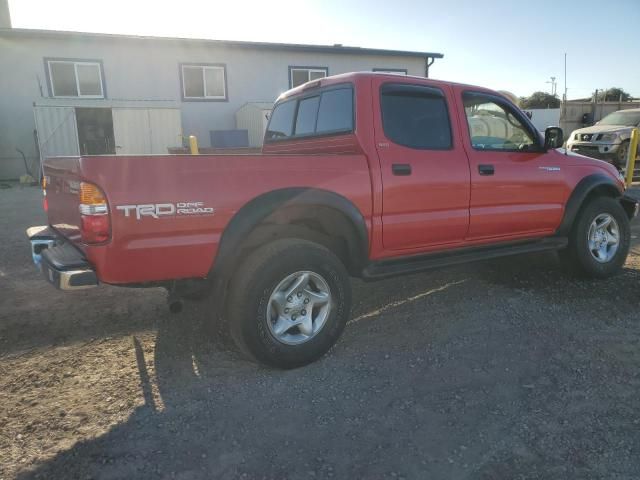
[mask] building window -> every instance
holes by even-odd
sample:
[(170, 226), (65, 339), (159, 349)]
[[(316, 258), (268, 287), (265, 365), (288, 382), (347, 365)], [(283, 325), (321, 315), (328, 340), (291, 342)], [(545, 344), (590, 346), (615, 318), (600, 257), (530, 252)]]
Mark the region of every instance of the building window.
[(105, 98), (101, 61), (51, 60), (46, 60), (49, 75), (51, 96), (58, 97)]
[(408, 75), (408, 73), (407, 69), (403, 69), (383, 68), (374, 68), (373, 71), (374, 72), (391, 74), (404, 75)]
[(227, 100), (226, 77), (226, 69), (224, 65), (200, 65), (185, 64), (181, 65), (182, 93), (184, 100), (195, 100), (222, 101)]
[(307, 82), (324, 78), (328, 76), (328, 67), (303, 67), (293, 66), (289, 68), (289, 80), (290, 88), (294, 88)]

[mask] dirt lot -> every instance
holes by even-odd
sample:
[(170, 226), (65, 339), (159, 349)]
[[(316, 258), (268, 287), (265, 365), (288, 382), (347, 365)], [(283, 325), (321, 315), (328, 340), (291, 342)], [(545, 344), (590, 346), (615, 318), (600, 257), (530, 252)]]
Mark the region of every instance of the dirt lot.
[(163, 290), (134, 290), (109, 287), (65, 294), (47, 286), (33, 267), (23, 229), (44, 221), (37, 188), (0, 190), (0, 478), (166, 479), (234, 478), (410, 478), (529, 479), (640, 478), (640, 250), (637, 239), (623, 274), (607, 281), (575, 280), (560, 271), (554, 254), (505, 259), (369, 284), (354, 282), (355, 304), (353, 318), (340, 342), (325, 359), (305, 368), (286, 372), (264, 369), (246, 361), (204, 332), (211, 305), (192, 304), (180, 316), (168, 313)]

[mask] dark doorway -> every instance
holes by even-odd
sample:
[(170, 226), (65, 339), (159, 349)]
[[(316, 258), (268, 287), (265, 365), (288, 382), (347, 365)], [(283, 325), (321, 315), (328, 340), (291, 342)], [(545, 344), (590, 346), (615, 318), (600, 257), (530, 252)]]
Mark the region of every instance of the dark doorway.
[(110, 108), (75, 108), (76, 116), (78, 136), (80, 151), (81, 155), (92, 155), (115, 154), (115, 145), (113, 125), (112, 112)]

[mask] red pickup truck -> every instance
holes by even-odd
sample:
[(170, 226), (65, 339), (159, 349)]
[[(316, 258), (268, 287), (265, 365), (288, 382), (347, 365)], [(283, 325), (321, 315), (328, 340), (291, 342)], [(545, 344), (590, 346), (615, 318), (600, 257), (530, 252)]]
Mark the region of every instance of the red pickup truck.
[(387, 74), (352, 73), (310, 82), (279, 96), (267, 128), (262, 155), (201, 155), (97, 156), (47, 159), (44, 163), (45, 206), (50, 225), (28, 229), (33, 257), (51, 284), (70, 290), (95, 286), (100, 282), (124, 286), (165, 286), (172, 301), (207, 294), (215, 295), (233, 337), (241, 349), (260, 362), (283, 368), (299, 367), (320, 357), (337, 341), (349, 317), (351, 297), (349, 276), (376, 279), (440, 266), (519, 253), (556, 250), (577, 272), (605, 278), (621, 269), (629, 249), (631, 218), (637, 214), (638, 202), (625, 195), (625, 186), (614, 166), (562, 150), (562, 129), (550, 126), (542, 136), (523, 113), (501, 94), (480, 87)]

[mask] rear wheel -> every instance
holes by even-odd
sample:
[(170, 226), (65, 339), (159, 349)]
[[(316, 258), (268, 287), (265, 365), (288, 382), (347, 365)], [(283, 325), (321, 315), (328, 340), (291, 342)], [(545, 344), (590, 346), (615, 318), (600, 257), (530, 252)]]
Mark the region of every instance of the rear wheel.
[(241, 350), (261, 363), (281, 368), (293, 368), (310, 363), (322, 356), (331, 348), (340, 336), (349, 317), (351, 301), (350, 281), (345, 268), (338, 258), (324, 246), (305, 240), (286, 239), (275, 241), (254, 251), (242, 264), (231, 282), (227, 312), (228, 321), (232, 337)]
[(618, 201), (609, 197), (598, 197), (589, 202), (579, 213), (570, 235), (568, 249), (562, 253), (564, 260), (575, 271), (580, 274), (593, 277), (604, 278), (617, 273), (625, 262), (628, 253), (630, 242), (630, 229), (629, 220), (624, 210)]

